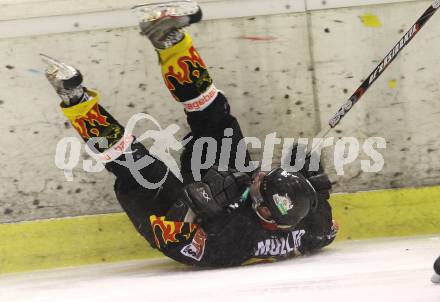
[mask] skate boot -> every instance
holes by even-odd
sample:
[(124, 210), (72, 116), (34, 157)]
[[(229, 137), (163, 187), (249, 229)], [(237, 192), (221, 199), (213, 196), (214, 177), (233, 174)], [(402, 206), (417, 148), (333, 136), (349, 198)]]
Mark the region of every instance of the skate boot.
[(156, 49), (165, 49), (169, 48), (183, 40), (184, 34), (181, 29), (191, 24), (199, 22), (202, 18), (202, 12), (198, 4), (194, 1), (189, 0), (187, 1), (173, 1), (160, 3), (140, 5), (132, 8), (132, 10), (138, 18), (141, 34), (148, 37)]
[(48, 66), (45, 72), (46, 77), (62, 99), (61, 108), (65, 116), (70, 122), (94, 153), (100, 154), (99, 160), (106, 162), (113, 160), (122, 154), (119, 151), (130, 145), (133, 140), (131, 133), (124, 137), (124, 129), (111, 114), (98, 104), (100, 98), (98, 92), (85, 88), (82, 84), (83, 78), (80, 72), (76, 69), (68, 65), (41, 53), (41, 58)]
[(67, 107), (73, 106), (80, 103), (88, 100), (89, 98), (84, 87), (82, 85), (83, 78), (81, 73), (76, 69), (46, 55), (40, 54), (41, 58), (47, 65), (45, 72), (46, 77), (50, 83), (54, 88), (63, 101), (64, 105)]

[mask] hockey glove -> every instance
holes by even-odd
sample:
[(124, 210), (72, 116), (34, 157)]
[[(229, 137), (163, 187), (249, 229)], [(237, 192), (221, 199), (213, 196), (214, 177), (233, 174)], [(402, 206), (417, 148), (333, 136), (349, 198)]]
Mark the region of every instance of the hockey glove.
[(214, 198), (210, 188), (207, 184), (200, 182), (195, 182), (185, 187), (184, 192), (184, 197), (182, 201), (199, 217), (204, 218), (209, 218), (213, 217), (218, 216), (224, 213), (223, 209)]
[(182, 201), (200, 218), (207, 219), (225, 214), (238, 208), (241, 203), (242, 194), (251, 179), (245, 174), (233, 171), (221, 172), (214, 167), (208, 170), (202, 180), (204, 182), (195, 182), (186, 186), (184, 190), (184, 197)]

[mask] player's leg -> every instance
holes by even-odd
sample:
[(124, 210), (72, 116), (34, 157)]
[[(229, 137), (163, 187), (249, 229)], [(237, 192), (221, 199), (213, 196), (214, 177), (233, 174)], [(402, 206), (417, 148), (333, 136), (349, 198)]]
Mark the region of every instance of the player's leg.
[[(97, 155), (97, 159), (105, 163), (106, 168), (116, 176), (115, 191), (118, 200), (138, 231), (153, 245), (154, 241), (149, 222), (149, 215), (164, 216), (168, 210), (177, 199), (182, 183), (169, 170), (163, 162), (151, 156), (142, 144), (134, 141), (134, 137), (129, 133), (125, 133), (124, 127), (107, 111), (99, 103), (99, 94), (82, 86), (82, 75), (74, 68), (48, 57), (42, 57), (49, 66), (45, 73), (48, 79), (62, 99), (61, 106), (63, 112), (72, 125)], [(143, 160), (147, 163), (140, 166)], [(163, 179), (163, 184), (159, 186), (154, 184), (160, 184)], [(149, 188), (145, 183), (152, 184)], [(143, 179), (134, 177), (137, 175)]]
[[(187, 119), (193, 138), (187, 145), (181, 157), (183, 175), (191, 175), (191, 158), (193, 154), (194, 142), (201, 137), (211, 137), (216, 141), (217, 145), (215, 164), (218, 165), (221, 150), (222, 140), (225, 136), (225, 129), (232, 128), (231, 135), (232, 142), (228, 166), (235, 169), (238, 142), (244, 137), (237, 119), (230, 112), (230, 106), (227, 99), (223, 93), (216, 88), (203, 60), (193, 45), (191, 37), (186, 33), (184, 39), (173, 47), (159, 51), (163, 77), (167, 87), (176, 100), (183, 104)], [(244, 157), (246, 165), (249, 161), (250, 157), (247, 151)]]
[[(217, 150), (215, 164), (218, 164), (222, 140), (227, 128), (232, 128), (232, 148), (229, 160), (229, 167), (235, 168), (235, 162), (238, 143), (243, 137), (239, 124), (236, 119), (230, 113), (230, 107), (224, 94), (216, 88), (204, 62), (200, 55), (193, 45), (190, 35), (180, 29), (201, 20), (201, 10), (195, 2), (184, 2), (182, 7), (179, 7), (179, 1), (170, 4), (141, 6), (135, 9), (140, 17), (140, 23), (141, 33), (148, 37), (157, 51), (160, 59), (162, 74), (166, 85), (174, 98), (183, 105), (191, 131), (191, 135), (195, 138), (187, 146), (182, 156), (182, 174), (187, 175), (186, 171), (190, 171), (190, 163), (194, 141), (201, 137), (213, 137), (217, 143)], [(245, 159), (245, 164), (249, 163), (250, 157), (246, 150)]]

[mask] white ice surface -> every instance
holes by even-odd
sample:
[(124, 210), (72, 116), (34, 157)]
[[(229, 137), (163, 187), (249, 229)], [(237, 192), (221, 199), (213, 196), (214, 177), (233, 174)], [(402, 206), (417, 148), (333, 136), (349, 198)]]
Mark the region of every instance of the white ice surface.
[(137, 301), (255, 301), (348, 302), (376, 301), (421, 302), (440, 302), (440, 285), (435, 285), (430, 282), (433, 262), (440, 253), (440, 236), (344, 242), (333, 244), (317, 254), (272, 264), (258, 265), (228, 269), (202, 270), (183, 266), (166, 259), (140, 261), (20, 274), (5, 275), (0, 277), (0, 302), (14, 302), (49, 301), (53, 302), (78, 301), (128, 302)]

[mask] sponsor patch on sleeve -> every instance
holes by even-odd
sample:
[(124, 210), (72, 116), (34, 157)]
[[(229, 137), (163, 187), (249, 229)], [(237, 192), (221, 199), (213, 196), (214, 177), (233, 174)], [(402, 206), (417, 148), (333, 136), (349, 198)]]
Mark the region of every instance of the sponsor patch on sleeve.
[(191, 243), (187, 245), (182, 248), (181, 253), (185, 256), (193, 259), (200, 262), (203, 257), (205, 250), (205, 246), (207, 238), (206, 234), (205, 233), (202, 229), (203, 228), (199, 228), (195, 234), (193, 239)]

